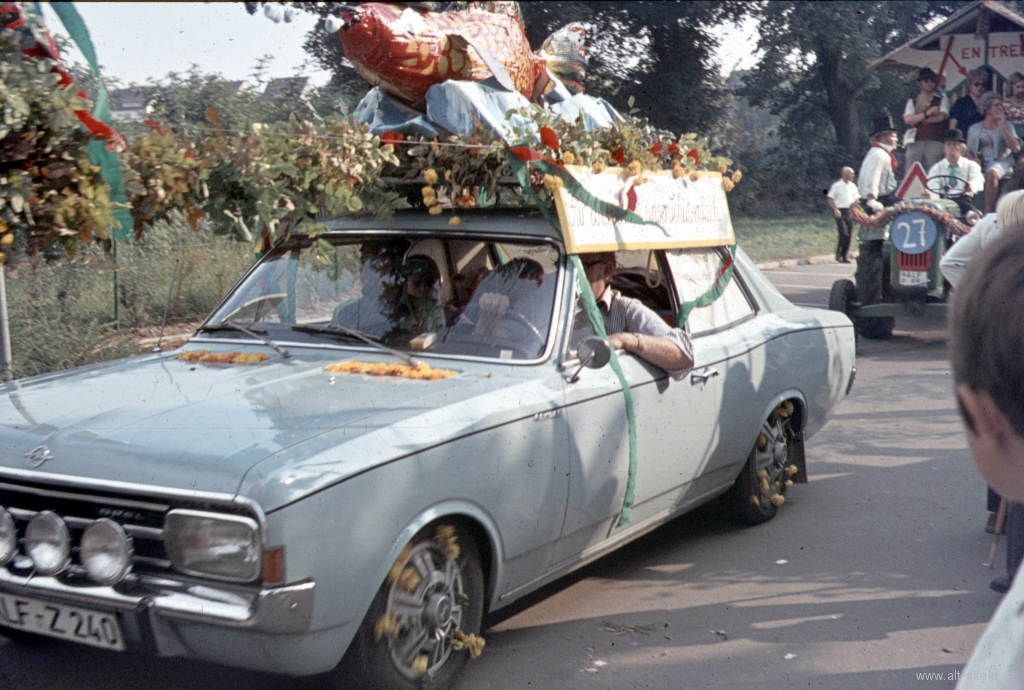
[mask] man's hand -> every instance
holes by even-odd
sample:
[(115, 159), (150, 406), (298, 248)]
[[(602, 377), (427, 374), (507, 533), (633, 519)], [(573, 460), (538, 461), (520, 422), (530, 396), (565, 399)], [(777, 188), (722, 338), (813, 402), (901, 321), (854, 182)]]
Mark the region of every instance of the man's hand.
[(833, 212), (834, 218), (839, 219), (841, 216), (841, 214), (837, 207), (836, 209), (833, 209)]
[(628, 353), (633, 354), (657, 366), (670, 371), (691, 368), (693, 364), (692, 360), (670, 339), (663, 337), (625, 332), (608, 334), (608, 340), (615, 349), (622, 349)]
[(616, 333), (608, 335), (608, 340), (613, 347), (618, 350), (620, 349), (630, 353), (635, 353), (639, 346), (639, 340), (637, 336), (631, 333), (623, 332), (621, 333)]
[(509, 306), (509, 299), (505, 294), (488, 292), (481, 295), (479, 302), (480, 311), (474, 331), (474, 335), (494, 335), (497, 324), (505, 314)]

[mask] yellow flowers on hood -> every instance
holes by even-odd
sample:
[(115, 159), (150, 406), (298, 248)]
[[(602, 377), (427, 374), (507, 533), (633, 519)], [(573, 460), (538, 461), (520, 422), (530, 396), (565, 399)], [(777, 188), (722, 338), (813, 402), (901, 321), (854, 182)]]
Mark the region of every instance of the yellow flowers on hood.
[(366, 363), (353, 361), (328, 365), (326, 369), (330, 372), (337, 373), (364, 374), (374, 376), (388, 376), (418, 380), (439, 380), (456, 376), (457, 372), (449, 370), (433, 368), (423, 362), (412, 365), (393, 363)]
[(238, 352), (216, 353), (210, 350), (205, 349), (196, 351), (184, 351), (179, 354), (176, 359), (187, 362), (219, 363), (228, 364), (253, 364), (265, 361), (270, 358), (265, 354), (261, 353), (248, 353)]
[(431, 168), (427, 168), (423, 173), (423, 177), (428, 185), (434, 185), (438, 183), (439, 177), (436, 171)]

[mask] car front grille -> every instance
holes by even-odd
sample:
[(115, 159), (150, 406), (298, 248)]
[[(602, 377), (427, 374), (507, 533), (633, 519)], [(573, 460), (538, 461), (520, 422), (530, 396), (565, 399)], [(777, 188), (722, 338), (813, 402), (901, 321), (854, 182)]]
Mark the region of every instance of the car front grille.
[[(120, 524), (132, 539), (134, 548), (133, 571), (154, 573), (170, 571), (172, 565), (167, 557), (163, 537), (164, 519), (171, 506), (167, 503), (145, 501), (95, 493), (55, 489), (50, 487), (17, 485), (0, 481), (0, 506), (5, 507), (15, 520), (20, 541), (30, 520), (38, 513), (47, 510), (58, 514), (67, 525), (72, 541), (72, 564), (68, 574), (73, 575), (81, 571), (78, 555), (78, 547), (83, 531), (96, 519), (107, 518)], [(17, 568), (19, 559), (15, 559), (8, 567)]]

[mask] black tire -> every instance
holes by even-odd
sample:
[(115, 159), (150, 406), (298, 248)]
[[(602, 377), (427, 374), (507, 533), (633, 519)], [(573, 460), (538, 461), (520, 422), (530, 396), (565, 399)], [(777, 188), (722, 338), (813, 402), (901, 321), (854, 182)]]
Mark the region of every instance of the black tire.
[(828, 303), (828, 309), (843, 313), (852, 320), (854, 319), (853, 312), (853, 305), (857, 299), (857, 292), (855, 284), (851, 281), (847, 279), (842, 279), (835, 282), (830, 291)]
[[(484, 584), (478, 548), (471, 534), (450, 520), (425, 527), (405, 548), (378, 592), (345, 657), (334, 673), (334, 687), (339, 689), (364, 688), (375, 690), (443, 690), (452, 687), (470, 657), (470, 651), (451, 644), (457, 633), (479, 636), (484, 606)], [(410, 610), (418, 611), (417, 615), (408, 615)]]
[[(863, 305), (870, 305), (882, 302), (887, 291), (885, 284), (886, 276), (881, 240), (873, 240), (860, 243), (855, 279), (858, 301)], [(856, 323), (859, 334), (868, 339), (887, 339), (891, 337), (895, 322), (894, 317), (858, 317)]]
[(799, 469), (796, 463), (798, 439), (793, 427), (795, 407), (791, 401), (786, 401), (776, 407), (764, 423), (744, 466), (727, 496), (727, 500), (735, 517), (742, 522), (753, 525), (764, 523), (773, 518), (785, 500), (785, 495)]

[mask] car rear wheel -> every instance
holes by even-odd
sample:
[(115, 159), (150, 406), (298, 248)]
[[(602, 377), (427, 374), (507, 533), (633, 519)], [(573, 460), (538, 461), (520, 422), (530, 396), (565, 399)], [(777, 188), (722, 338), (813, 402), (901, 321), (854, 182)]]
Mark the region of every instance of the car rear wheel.
[(377, 690), (410, 690), (424, 688), (439, 690), (451, 687), (470, 657), (479, 655), (483, 642), (479, 635), (483, 613), (484, 585), (478, 549), (471, 535), (453, 524), (445, 523), (430, 526), (421, 531), (403, 550), (377, 594), (346, 655), (335, 674), (337, 688), (371, 688)]
[(795, 407), (793, 401), (785, 401), (775, 408), (763, 425), (747, 460), (728, 496), (734, 513), (738, 519), (749, 524), (760, 524), (773, 518), (785, 500), (785, 495), (798, 471), (795, 463), (797, 438), (794, 428)]

